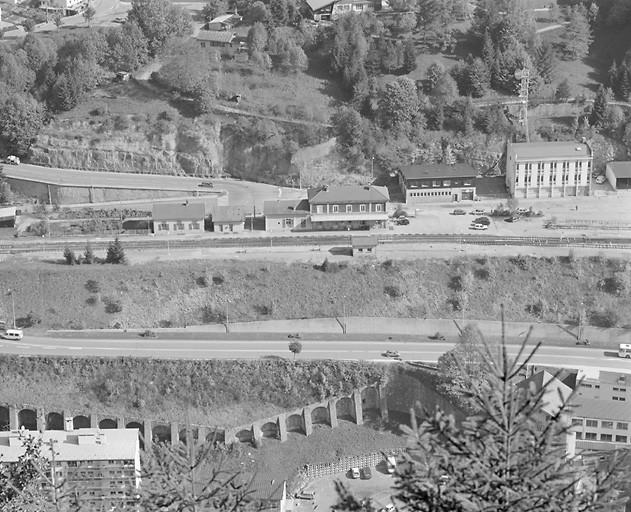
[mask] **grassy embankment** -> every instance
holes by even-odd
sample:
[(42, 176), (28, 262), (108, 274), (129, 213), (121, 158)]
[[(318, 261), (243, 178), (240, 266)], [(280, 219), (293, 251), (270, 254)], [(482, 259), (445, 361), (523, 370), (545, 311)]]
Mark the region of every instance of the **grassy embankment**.
[[(36, 262), (20, 262), (18, 272), (14, 263), (0, 264), (0, 284), (15, 291), (16, 315), (24, 320), (30, 313), (38, 328), (173, 327), (224, 321), (227, 306), (231, 322), (258, 320), (340, 316), (345, 306), (347, 315), (393, 317), (499, 319), (500, 304), (504, 304), (507, 321), (571, 321), (577, 318), (579, 303), (584, 303), (590, 324), (604, 326), (623, 326), (631, 324), (631, 268), (627, 262), (600, 258), (537, 258), (520, 256), (512, 258), (460, 258), (451, 260), (387, 261), (382, 264), (330, 265), (326, 272), (306, 263), (234, 262), (212, 263), (204, 261), (159, 262), (133, 266), (73, 266)], [(6, 298), (1, 305), (5, 318), (11, 313)]]

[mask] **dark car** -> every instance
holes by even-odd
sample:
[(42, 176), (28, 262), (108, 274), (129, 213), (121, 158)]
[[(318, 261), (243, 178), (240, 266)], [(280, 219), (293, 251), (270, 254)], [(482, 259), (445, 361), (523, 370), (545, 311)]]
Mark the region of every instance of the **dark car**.
[(409, 225), (410, 223), (409, 219), (405, 217), (400, 217), (396, 219), (395, 222), (398, 225)]
[(505, 219), (504, 218), (505, 222), (511, 222), (509, 223), (517, 222), (519, 219), (520, 218), (516, 216), (512, 216)]
[(210, 181), (204, 181), (198, 184), (199, 187), (213, 188), (214, 186), (214, 184)]
[(451, 215), (466, 215), (466, 211), (461, 209), (454, 209), (451, 213)]
[(398, 351), (388, 350), (384, 352), (383, 351), (382, 356), (396, 359), (400, 358), (400, 355)]
[(473, 223), (476, 224), (481, 224), (487, 226), (489, 226), (491, 222), (489, 218), (484, 216), (483, 217), (479, 217), (474, 220)]
[(365, 467), (361, 469), (361, 478), (366, 480), (371, 479), (372, 475), (372, 473), (369, 467)]

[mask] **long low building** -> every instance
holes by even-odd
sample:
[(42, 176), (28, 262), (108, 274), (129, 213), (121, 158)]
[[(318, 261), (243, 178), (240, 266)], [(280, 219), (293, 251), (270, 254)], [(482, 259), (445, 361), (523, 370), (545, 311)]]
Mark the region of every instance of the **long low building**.
[[(75, 492), (83, 506), (108, 504), (111, 509), (118, 509), (123, 506), (134, 506), (140, 482), (140, 453), (138, 429), (109, 429), (87, 428), (74, 430), (47, 430), (43, 432), (18, 430), (0, 432), (0, 464), (10, 464), (18, 462), (26, 450), (25, 443), (28, 438), (42, 441), (41, 455), (51, 462), (51, 473), (49, 477), (57, 485), (63, 485), (62, 489), (64, 493)], [(54, 468), (52, 464), (53, 458), (54, 449)]]
[(614, 190), (631, 190), (631, 161), (614, 161), (606, 163), (606, 171), (605, 175), (607, 180)]
[(405, 166), (399, 170), (399, 182), (406, 204), (437, 202), (457, 202), (463, 200), (474, 200), (476, 196), (476, 181), (477, 172), (470, 164), (460, 163), (451, 165), (440, 163), (424, 163)]

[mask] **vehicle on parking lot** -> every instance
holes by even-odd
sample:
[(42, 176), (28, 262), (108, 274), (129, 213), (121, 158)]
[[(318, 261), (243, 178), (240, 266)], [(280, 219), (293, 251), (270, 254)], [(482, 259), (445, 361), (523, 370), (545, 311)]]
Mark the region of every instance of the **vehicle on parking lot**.
[(200, 183), (199, 182), (198, 187), (214, 188), (214, 184), (210, 181), (204, 181)]
[(602, 184), (606, 181), (606, 177), (603, 175), (599, 175), (601, 176), (596, 177), (595, 182), (597, 184)]
[(361, 469), (361, 478), (366, 480), (372, 478), (372, 473), (370, 468), (369, 467), (365, 467)]
[(470, 212), (470, 215), (484, 215), (485, 211), (486, 210), (480, 209), (475, 209)]
[(405, 217), (400, 217), (396, 219), (395, 222), (398, 225), (409, 225), (410, 223), (409, 219)]
[(396, 511), (396, 507), (391, 503), (389, 503), (378, 512), (394, 512)]
[(462, 209), (454, 209), (451, 213), (451, 215), (466, 215), (466, 211)]
[(16, 156), (12, 155), (10, 155), (6, 157), (6, 163), (13, 165), (19, 165), (20, 163), (20, 158)]
[(486, 225), (486, 226), (490, 225), (491, 222), (489, 218), (484, 216), (483, 217), (479, 217), (474, 220), (473, 223)]
[(396, 458), (393, 456), (388, 456), (386, 459), (386, 463), (387, 471), (389, 474), (393, 474), (395, 472), (396, 468)]
[(310, 500), (314, 500), (315, 498), (315, 492), (313, 491), (306, 491), (302, 490), (294, 496), (299, 499)]
[(472, 223), (469, 228), (469, 229), (478, 230), (487, 230), (488, 228), (488, 226), (483, 224), (476, 223)]
[(525, 215), (530, 213), (530, 210), (525, 208), (517, 208), (515, 211), (516, 214), (521, 215)]
[(355, 479), (359, 479), (360, 477), (360, 472), (359, 468), (358, 468), (354, 467), (356, 468), (351, 468), (350, 473), (351, 478)]
[(505, 219), (504, 218), (505, 222), (513, 223), (518, 221), (519, 217), (515, 216), (510, 216)]
[(20, 329), (10, 328), (8, 329), (3, 330), (5, 331), (0, 331), (0, 338), (6, 339), (9, 340), (19, 340), (23, 339), (23, 331)]
[(398, 351), (388, 350), (384, 352), (381, 354), (385, 357), (394, 358), (400, 358), (400, 355)]

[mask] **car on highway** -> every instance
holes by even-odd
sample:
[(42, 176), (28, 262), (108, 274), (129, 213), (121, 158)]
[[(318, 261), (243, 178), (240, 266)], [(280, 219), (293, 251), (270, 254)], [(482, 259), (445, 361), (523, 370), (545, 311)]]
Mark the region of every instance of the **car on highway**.
[(466, 211), (462, 209), (455, 209), (449, 214), (454, 215), (466, 215)]
[(361, 469), (361, 479), (367, 480), (372, 478), (372, 473), (370, 468), (369, 467), (365, 467)]
[(210, 181), (204, 181), (200, 183), (199, 182), (198, 187), (214, 188), (214, 184)]
[(432, 340), (443, 341), (446, 339), (445, 336), (438, 331), (434, 334), (427, 337)]
[(405, 217), (400, 217), (395, 220), (395, 224), (398, 225), (409, 225), (410, 223), (409, 219)]
[(21, 163), (19, 157), (12, 155), (10, 155), (6, 157), (6, 163), (13, 165), (18, 165)]
[(388, 350), (384, 352), (383, 351), (382, 356), (390, 358), (400, 358), (400, 355), (398, 351)]
[(476, 230), (487, 230), (488, 228), (488, 226), (483, 224), (477, 223), (472, 223), (469, 228), (469, 229)]
[(294, 496), (298, 499), (309, 500), (313, 501), (315, 498), (315, 492), (313, 491), (307, 491), (303, 490)]
[(513, 223), (518, 221), (519, 219), (519, 217), (517, 216), (510, 216), (505, 219), (504, 218), (505, 222)]
[(20, 329), (5, 329), (4, 331), (0, 331), (0, 338), (15, 341), (23, 339), (23, 331)]

